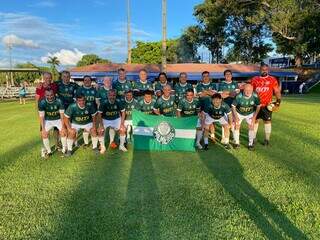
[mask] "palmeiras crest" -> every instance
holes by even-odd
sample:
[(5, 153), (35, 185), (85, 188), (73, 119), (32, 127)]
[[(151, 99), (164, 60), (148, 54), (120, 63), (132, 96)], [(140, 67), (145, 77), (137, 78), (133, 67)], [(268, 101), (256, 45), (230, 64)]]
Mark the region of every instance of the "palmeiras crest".
[(153, 135), (156, 140), (160, 143), (163, 144), (167, 144), (171, 142), (174, 139), (175, 135), (175, 130), (171, 124), (165, 121), (162, 121), (164, 122), (160, 122), (157, 126), (154, 127), (153, 131)]

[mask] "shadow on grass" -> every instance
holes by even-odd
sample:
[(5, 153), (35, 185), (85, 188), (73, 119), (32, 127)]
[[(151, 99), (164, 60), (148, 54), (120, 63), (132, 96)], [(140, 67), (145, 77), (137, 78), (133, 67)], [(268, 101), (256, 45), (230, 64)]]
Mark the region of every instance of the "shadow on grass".
[(288, 237), (291, 239), (308, 239), (305, 234), (294, 225), (282, 212), (277, 209), (277, 206), (272, 203), (265, 197), (258, 192), (243, 176), (243, 170), (238, 160), (232, 154), (228, 154), (221, 146), (215, 146), (215, 157), (213, 158), (207, 153), (199, 154), (202, 161), (215, 178), (219, 181), (227, 193), (229, 193), (241, 209), (248, 214), (250, 218), (261, 231), (267, 239), (287, 239)]
[(125, 210), (123, 218), (125, 222), (123, 228), (126, 230), (124, 239), (160, 239), (161, 234), (160, 229), (160, 223), (162, 218), (159, 191), (157, 184), (151, 157), (148, 151), (136, 151), (134, 150), (127, 191)]
[(13, 147), (12, 149), (0, 155), (0, 171), (1, 171), (13, 164), (24, 154), (28, 154), (28, 152), (32, 151), (35, 146), (41, 143), (41, 139), (33, 139), (33, 140), (26, 142), (18, 146)]

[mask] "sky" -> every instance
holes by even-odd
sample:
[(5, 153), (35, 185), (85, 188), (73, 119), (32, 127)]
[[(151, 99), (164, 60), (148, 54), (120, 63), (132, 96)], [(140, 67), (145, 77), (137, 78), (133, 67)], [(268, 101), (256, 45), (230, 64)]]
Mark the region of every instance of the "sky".
[[(12, 53), (13, 65), (29, 61), (37, 65), (46, 65), (48, 56), (58, 56), (62, 66), (74, 65), (84, 54), (93, 53), (118, 63), (126, 61), (127, 44), (126, 33), (126, 0), (20, 0), (0, 0), (0, 67), (9, 67), (9, 47), (12, 46)], [(161, 0), (131, 0), (131, 17), (132, 41), (154, 41), (161, 40)], [(202, 0), (167, 0), (167, 32), (168, 38), (179, 37), (183, 30), (188, 26), (196, 23), (193, 13), (194, 6), (202, 2)]]

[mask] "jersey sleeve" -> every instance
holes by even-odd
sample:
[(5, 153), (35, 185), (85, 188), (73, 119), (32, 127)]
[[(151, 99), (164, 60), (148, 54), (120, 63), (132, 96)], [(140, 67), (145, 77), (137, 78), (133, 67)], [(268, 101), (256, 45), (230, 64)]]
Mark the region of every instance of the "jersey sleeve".
[(105, 104), (103, 100), (99, 105), (98, 107), (98, 111), (99, 113), (103, 113), (104, 108), (104, 104)]
[(70, 118), (72, 117), (73, 107), (71, 104), (66, 110), (64, 113), (65, 117)]
[(257, 106), (260, 105), (260, 99), (258, 95), (256, 94), (254, 94), (254, 101)]
[(202, 92), (202, 88), (200, 84), (198, 83), (196, 86), (197, 95), (198, 94), (200, 94)]
[(154, 109), (159, 109), (161, 104), (160, 103), (160, 98), (154, 103), (153, 108)]
[(277, 91), (279, 89), (279, 85), (277, 79), (273, 78), (272, 85), (273, 91)]
[(65, 109), (63, 104), (61, 100), (59, 99), (58, 98), (59, 106), (59, 112), (62, 113), (63, 113)]
[(224, 106), (226, 114), (231, 114), (231, 108), (226, 104), (224, 104)]
[(239, 94), (236, 98), (235, 97), (231, 105), (232, 106), (236, 107), (238, 104), (239, 103), (238, 98)]
[(97, 113), (97, 111), (95, 107), (94, 106), (90, 106), (90, 110), (89, 111), (92, 116), (96, 115)]
[(117, 104), (121, 112), (124, 112), (126, 110), (125, 105), (125, 103), (120, 101), (118, 101)]
[(180, 112), (182, 111), (183, 106), (183, 102), (182, 101), (184, 100), (180, 100), (177, 105), (177, 109), (176, 110)]

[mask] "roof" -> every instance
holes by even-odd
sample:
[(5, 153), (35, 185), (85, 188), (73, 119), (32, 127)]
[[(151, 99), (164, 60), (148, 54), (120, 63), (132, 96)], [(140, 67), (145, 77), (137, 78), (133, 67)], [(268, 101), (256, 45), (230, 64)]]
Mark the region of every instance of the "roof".
[[(203, 64), (188, 63), (184, 64), (167, 64), (167, 74), (169, 78), (177, 78), (180, 72), (188, 72), (188, 80), (199, 80), (202, 72), (205, 71), (209, 71), (212, 78), (217, 78), (215, 79), (223, 78), (223, 72), (227, 69), (232, 71), (234, 77), (251, 77), (259, 74), (260, 65), (229, 64)], [(85, 75), (90, 75), (94, 77), (102, 77), (106, 75), (116, 77), (117, 75), (117, 71), (119, 68), (123, 68), (126, 70), (128, 78), (136, 79), (138, 75), (139, 70), (146, 69), (150, 78), (154, 78), (158, 76), (159, 72), (161, 72), (161, 64), (94, 64), (87, 66), (81, 67), (77, 67), (70, 69), (71, 75), (75, 78), (81, 78)], [(279, 68), (275, 68), (271, 67), (270, 70), (271, 75), (278, 77), (294, 77), (298, 75), (295, 71), (286, 71)]]

